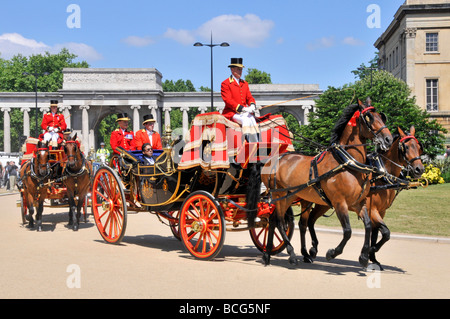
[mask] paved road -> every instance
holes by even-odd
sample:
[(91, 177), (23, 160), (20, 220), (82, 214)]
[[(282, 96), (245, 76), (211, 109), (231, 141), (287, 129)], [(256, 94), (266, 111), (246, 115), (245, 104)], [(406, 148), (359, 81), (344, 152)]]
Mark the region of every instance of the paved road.
[[(378, 259), (386, 267), (384, 272), (368, 272), (363, 270), (357, 262), (362, 242), (362, 237), (353, 236), (342, 255), (334, 261), (327, 262), (324, 256), (327, 249), (336, 246), (341, 238), (340, 234), (324, 232), (319, 233), (320, 244), (319, 256), (314, 264), (299, 263), (296, 267), (289, 265), (285, 252), (274, 258), (270, 267), (264, 267), (261, 262), (261, 254), (253, 245), (247, 232), (227, 233), (222, 253), (216, 260), (207, 262), (194, 260), (182, 248), (182, 244), (173, 237), (168, 227), (160, 223), (156, 217), (146, 213), (129, 215), (126, 234), (121, 245), (106, 244), (101, 238), (93, 222), (93, 217), (76, 232), (66, 228), (67, 218), (65, 209), (48, 209), (44, 211), (44, 231), (40, 233), (32, 231), (21, 225), (19, 210), (15, 205), (18, 195), (0, 196), (0, 298), (189, 298), (223, 298), (291, 299), (342, 298), (450, 298), (450, 273), (447, 268), (450, 263), (450, 244), (443, 242), (409, 240), (393, 238), (378, 255)], [(296, 253), (300, 255), (298, 230), (294, 235), (293, 243)]]

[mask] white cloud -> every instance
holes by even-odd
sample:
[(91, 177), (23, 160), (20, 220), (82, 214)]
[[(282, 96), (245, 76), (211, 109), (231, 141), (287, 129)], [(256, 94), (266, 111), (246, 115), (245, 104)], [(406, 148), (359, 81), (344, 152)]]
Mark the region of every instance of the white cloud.
[(20, 34), (16, 33), (5, 33), (0, 36), (0, 46), (1, 58), (8, 59), (15, 55), (20, 54), (27, 56), (35, 54), (42, 54), (47, 51), (51, 53), (58, 53), (63, 48), (67, 48), (72, 53), (76, 54), (80, 59), (89, 61), (102, 59), (102, 55), (97, 52), (93, 47), (83, 43), (76, 43), (72, 42), (60, 44), (56, 44), (52, 46), (46, 44), (35, 40), (26, 38)]
[(352, 46), (363, 46), (365, 43), (361, 40), (355, 38), (351, 36), (344, 38), (342, 42), (344, 44)]
[(130, 36), (121, 40), (121, 41), (130, 46), (139, 47), (144, 47), (154, 43), (156, 42), (149, 36), (142, 37), (136, 36)]
[(194, 43), (195, 42), (195, 38), (192, 33), (191, 31), (185, 30), (179, 29), (181, 30), (177, 30), (170, 28), (168, 28), (164, 35), (166, 37), (174, 40), (184, 45), (190, 45)]
[(166, 31), (165, 36), (185, 45), (192, 45), (198, 37), (206, 41), (210, 40), (211, 32), (213, 35), (213, 41), (218, 43), (222, 42), (237, 43), (247, 47), (258, 47), (269, 37), (270, 32), (274, 25), (274, 22), (270, 20), (264, 20), (253, 14), (248, 14), (244, 16), (234, 15), (223, 15), (215, 17), (201, 25), (200, 27), (194, 30), (177, 30), (170, 28)]
[(334, 46), (335, 44), (335, 40), (333, 36), (329, 37), (323, 37), (312, 42), (307, 44), (307, 49), (310, 51), (315, 51), (321, 49), (329, 48)]

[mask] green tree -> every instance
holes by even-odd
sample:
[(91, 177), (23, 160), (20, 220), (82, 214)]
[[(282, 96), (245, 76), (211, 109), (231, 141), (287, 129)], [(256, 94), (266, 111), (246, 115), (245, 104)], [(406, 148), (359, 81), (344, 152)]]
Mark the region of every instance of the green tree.
[[(31, 74), (35, 73), (39, 74), (50, 73), (46, 76), (38, 76), (37, 87), (38, 92), (56, 92), (62, 88), (63, 78), (62, 69), (66, 67), (77, 68), (85, 68), (89, 67), (88, 63), (84, 61), (80, 62), (75, 62), (77, 56), (71, 53), (66, 49), (62, 49), (58, 54), (52, 54), (48, 53), (29, 56), (24, 56), (20, 54), (14, 56), (8, 60), (0, 58), (0, 92), (35, 92), (35, 77), (23, 75), (24, 72)], [(12, 109), (10, 113), (11, 141), (11, 149), (14, 153), (20, 150), (20, 138), (23, 133), (23, 113), (18, 109)], [(34, 112), (30, 112), (30, 132), (35, 132)], [(0, 149), (4, 149), (3, 140), (4, 133), (2, 129), (0, 131)], [(4, 123), (3, 112), (0, 112), (0, 127), (3, 128)], [(38, 119), (38, 126), (40, 123), (40, 119)]]
[(267, 73), (254, 68), (249, 68), (246, 75), (245, 80), (250, 84), (272, 84), (271, 78), (270, 74)]
[[(309, 112), (310, 125), (305, 125), (300, 128), (301, 135), (324, 146), (328, 146), (332, 128), (341, 115), (344, 108), (350, 104), (356, 103), (358, 98), (363, 101), (368, 97), (372, 99), (372, 104), (378, 111), (386, 114), (388, 119), (387, 124), (392, 133), (399, 127), (407, 131), (414, 124), (416, 131), (416, 136), (424, 145), (425, 153), (432, 158), (443, 152), (444, 135), (447, 131), (435, 120), (430, 120), (429, 114), (416, 105), (415, 98), (410, 96), (411, 91), (405, 82), (394, 77), (391, 73), (384, 71), (377, 71), (372, 74), (372, 81), (368, 75), (353, 84), (345, 85), (341, 88), (329, 87), (316, 102), (315, 112)], [(301, 150), (312, 155), (317, 153), (318, 146), (306, 141), (301, 141)]]

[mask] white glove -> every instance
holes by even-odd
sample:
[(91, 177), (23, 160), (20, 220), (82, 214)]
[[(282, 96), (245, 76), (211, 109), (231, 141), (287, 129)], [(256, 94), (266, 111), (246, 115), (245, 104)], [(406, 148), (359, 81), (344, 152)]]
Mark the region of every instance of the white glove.
[(250, 109), (249, 112), (250, 113), (254, 113), (256, 110), (256, 105), (255, 104), (251, 104), (248, 108)]
[(55, 129), (53, 128), (55, 127), (51, 126), (49, 128), (48, 126), (48, 131), (51, 132)]
[(59, 128), (55, 128), (54, 131), (55, 133), (59, 132)]

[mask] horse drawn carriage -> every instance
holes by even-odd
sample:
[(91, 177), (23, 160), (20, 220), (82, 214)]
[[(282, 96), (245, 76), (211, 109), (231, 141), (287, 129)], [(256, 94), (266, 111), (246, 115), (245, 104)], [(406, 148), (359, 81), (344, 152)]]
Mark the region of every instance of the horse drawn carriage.
[[(240, 126), (228, 120), (218, 112), (213, 112), (199, 115), (195, 118), (186, 140), (179, 138), (172, 141), (169, 130), (163, 138), (163, 150), (154, 150), (155, 165), (143, 164), (141, 151), (126, 151), (118, 146), (117, 150), (120, 154), (112, 157), (110, 167), (104, 166), (99, 168), (92, 181), (92, 210), (98, 230), (105, 241), (112, 243), (119, 243), (124, 235), (127, 223), (127, 212), (150, 212), (169, 225), (175, 237), (181, 240), (188, 252), (196, 258), (208, 260), (214, 258), (221, 251), (227, 231), (249, 231), (253, 242), (259, 250), (265, 251), (269, 218), (274, 210), (274, 205), (270, 205), (267, 196), (261, 193), (261, 181), (258, 175), (259, 169), (269, 158), (293, 150), (286, 124), (282, 116), (270, 116), (260, 121), (260, 142), (248, 142)], [(277, 241), (271, 250), (271, 254), (276, 254), (284, 249), (283, 235), (276, 234)], [(292, 235), (294, 226), (291, 208), (286, 216), (288, 228), (284, 230), (289, 239)], [(251, 185), (258, 186), (253, 194), (247, 190), (255, 188)], [(248, 219), (249, 214), (254, 217)]]
[(20, 192), (20, 200), (17, 204), (21, 209), (22, 222), (31, 228), (35, 227), (33, 214), (36, 207), (37, 211), (36, 218), (38, 232), (42, 230), (42, 215), (44, 207), (56, 208), (63, 207), (69, 207), (69, 226), (73, 226), (74, 231), (78, 229), (82, 209), (85, 223), (87, 219), (87, 208), (89, 204), (90, 179), (92, 172), (91, 162), (86, 161), (81, 149), (81, 145), (75, 134), (72, 138), (68, 137), (59, 145), (53, 147), (37, 138), (28, 138), (23, 146), (24, 154), (21, 161), (21, 168), (19, 173), (18, 188)]

